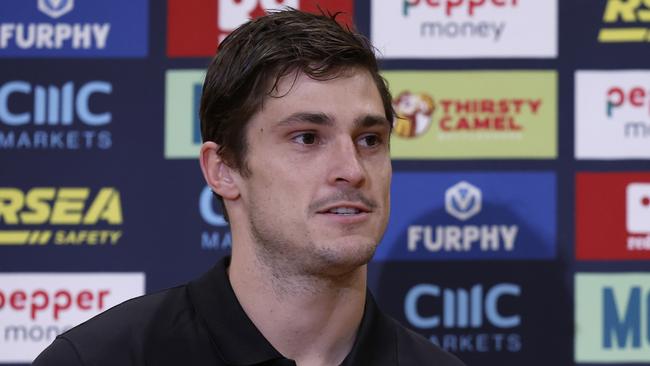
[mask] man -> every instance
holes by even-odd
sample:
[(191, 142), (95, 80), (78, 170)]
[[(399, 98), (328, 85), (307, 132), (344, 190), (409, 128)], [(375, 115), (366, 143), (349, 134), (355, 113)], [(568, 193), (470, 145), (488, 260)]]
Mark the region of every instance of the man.
[(366, 289), (366, 269), (388, 221), (391, 168), (389, 142), (393, 116), (390, 94), (378, 71), (373, 51), (366, 38), (342, 28), (332, 17), (312, 15), (288, 9), (254, 20), (237, 29), (223, 41), (207, 72), (201, 103), (203, 144), (199, 161), (206, 180), (222, 201), (231, 225), (233, 242), (232, 257), (223, 260), (207, 274), (190, 284), (128, 301), (61, 335), (36, 361), (35, 365), (443, 365), (463, 365), (459, 361), (380, 312)]

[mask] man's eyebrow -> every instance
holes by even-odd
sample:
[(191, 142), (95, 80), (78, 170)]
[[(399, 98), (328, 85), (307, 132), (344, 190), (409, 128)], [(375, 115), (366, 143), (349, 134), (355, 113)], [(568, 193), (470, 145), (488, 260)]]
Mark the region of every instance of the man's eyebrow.
[(392, 124), (387, 120), (385, 116), (381, 115), (365, 115), (355, 119), (354, 124), (357, 128), (362, 127), (366, 128), (371, 127), (378, 125), (386, 125), (390, 129)]
[(299, 123), (309, 123), (319, 125), (333, 125), (333, 119), (325, 113), (315, 112), (297, 112), (281, 120), (277, 124), (277, 126), (286, 126)]

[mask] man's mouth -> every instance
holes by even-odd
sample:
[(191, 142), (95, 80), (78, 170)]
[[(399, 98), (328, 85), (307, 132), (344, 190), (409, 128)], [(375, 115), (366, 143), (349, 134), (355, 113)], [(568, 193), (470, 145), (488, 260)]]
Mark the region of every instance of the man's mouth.
[(333, 214), (342, 215), (346, 216), (360, 214), (361, 210), (355, 208), (347, 207), (336, 207), (338, 208), (333, 208), (327, 211), (327, 213)]

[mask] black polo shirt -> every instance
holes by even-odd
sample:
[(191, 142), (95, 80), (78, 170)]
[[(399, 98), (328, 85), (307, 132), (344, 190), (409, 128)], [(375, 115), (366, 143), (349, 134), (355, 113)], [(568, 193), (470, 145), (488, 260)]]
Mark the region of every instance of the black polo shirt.
[[(156, 366), (173, 365), (296, 365), (293, 361), (285, 358), (265, 339), (240, 306), (231, 287), (226, 271), (230, 258), (225, 258), (206, 274), (188, 284), (127, 301), (60, 335), (32, 364), (37, 366), (48, 365), (83, 366), (98, 365), (152, 365)], [(341, 365), (370, 365), (375, 366), (412, 365), (457, 366), (464, 365), (458, 359), (436, 347), (424, 338), (405, 328), (381, 312), (368, 291), (363, 318), (353, 348)]]

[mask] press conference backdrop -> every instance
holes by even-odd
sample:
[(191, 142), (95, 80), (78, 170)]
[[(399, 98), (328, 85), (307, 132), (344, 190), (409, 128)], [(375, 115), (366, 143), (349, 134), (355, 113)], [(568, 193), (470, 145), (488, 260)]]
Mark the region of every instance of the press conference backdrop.
[[(321, 8), (341, 11), (379, 48), (383, 75), (389, 82), (398, 114), (391, 149), (393, 159), (392, 210), (389, 227), (370, 266), (369, 283), (380, 305), (398, 320), (472, 365), (650, 365), (650, 2), (638, 0), (319, 0)], [(247, 19), (264, 13), (264, 9), (285, 6), (316, 12), (314, 0), (2, 0), (0, 10), (0, 364), (27, 364), (62, 331), (128, 298), (186, 282), (203, 272), (231, 249), (231, 233), (200, 174), (196, 158), (200, 143), (197, 113), (203, 72), (220, 39)]]

